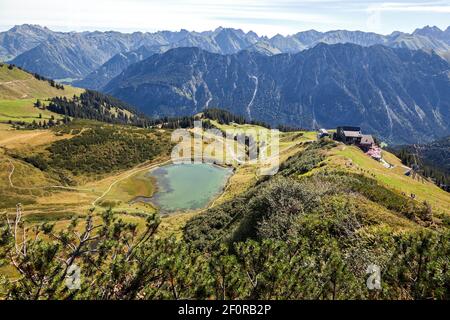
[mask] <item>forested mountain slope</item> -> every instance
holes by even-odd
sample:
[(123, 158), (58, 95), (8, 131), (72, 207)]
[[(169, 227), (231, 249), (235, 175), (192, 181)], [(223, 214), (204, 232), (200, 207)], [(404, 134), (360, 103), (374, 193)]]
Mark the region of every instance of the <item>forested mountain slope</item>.
[(232, 55), (218, 55), (196, 48), (180, 48), (156, 55), (132, 65), (107, 85), (104, 91), (136, 106), (143, 112), (151, 116), (195, 114), (208, 107), (219, 107), (251, 119), (263, 121), (273, 125), (282, 124), (296, 127), (313, 128), (322, 127), (331, 128), (341, 125), (357, 125), (391, 143), (427, 141), (450, 134), (450, 65), (436, 54), (404, 49), (392, 49), (381, 45), (366, 47), (350, 44), (325, 45), (320, 44), (313, 48), (296, 54), (284, 54), (269, 56), (247, 51)]

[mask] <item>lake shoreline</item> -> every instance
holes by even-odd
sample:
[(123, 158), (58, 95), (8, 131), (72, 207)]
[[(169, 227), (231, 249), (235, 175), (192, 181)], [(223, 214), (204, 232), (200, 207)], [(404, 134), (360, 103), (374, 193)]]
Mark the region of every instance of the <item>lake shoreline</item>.
[[(165, 216), (209, 209), (223, 194), (229, 186), (231, 178), (237, 169), (231, 165), (219, 164), (215, 162), (189, 163), (176, 163), (172, 162), (167, 164), (150, 169), (147, 174), (156, 174), (148, 177), (154, 179), (155, 190), (151, 197), (145, 197), (141, 195), (134, 197), (129, 203), (145, 202), (150, 204), (156, 208), (161, 216)], [(197, 190), (193, 193), (190, 192), (191, 185), (186, 183), (186, 181), (179, 181), (183, 177), (188, 177), (190, 182), (197, 182), (197, 186), (207, 188), (203, 190)], [(171, 195), (176, 197), (179, 207), (190, 206), (185, 209), (171, 208), (175, 199), (170, 199)], [(161, 172), (159, 178), (155, 172), (156, 170), (166, 170)], [(219, 187), (221, 188), (215, 192), (210, 190)], [(183, 203), (183, 196), (186, 196), (186, 203)], [(166, 183), (165, 187), (160, 183)], [(210, 168), (216, 169), (212, 172)], [(209, 191), (213, 194), (208, 195)], [(179, 167), (184, 165), (188, 167)], [(176, 185), (172, 188), (173, 183)], [(208, 170), (205, 173), (204, 169)], [(196, 167), (198, 165), (203, 167)], [(220, 169), (220, 171), (215, 170)]]

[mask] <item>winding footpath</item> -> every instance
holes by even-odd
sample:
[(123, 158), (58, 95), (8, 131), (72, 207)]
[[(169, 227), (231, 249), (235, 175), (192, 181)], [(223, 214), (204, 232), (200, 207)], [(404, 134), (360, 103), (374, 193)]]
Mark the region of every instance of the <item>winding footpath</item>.
[[(22, 190), (28, 190), (51, 189), (58, 189), (78, 191), (85, 191), (92, 192), (93, 189), (70, 187), (59, 185), (42, 186), (32, 187), (21, 187), (14, 185), (12, 179), (15, 169), (15, 165), (11, 159), (7, 159), (11, 166), (11, 170), (8, 176), (9, 183), (11, 188)], [(92, 202), (92, 206), (96, 207), (96, 203), (108, 194), (111, 190), (113, 186), (122, 181), (137, 173), (145, 170), (149, 170), (159, 166), (162, 166), (171, 162), (171, 159), (158, 163), (140, 168), (136, 168), (123, 177), (117, 179), (113, 181), (103, 193), (102, 195), (98, 197)]]
[(172, 160), (170, 159), (163, 162), (154, 164), (149, 166), (146, 166), (142, 168), (135, 169), (133, 170), (123, 177), (116, 180), (112, 183), (109, 186), (104, 192), (104, 193), (92, 202), (92, 204), (95, 208), (97, 202), (107, 195), (111, 190), (113, 186), (137, 173), (146, 170), (150, 170), (154, 168), (168, 164), (172, 162)]
[(12, 180), (12, 176), (15, 170), (15, 166), (13, 162), (9, 159), (7, 159), (11, 165), (11, 170), (8, 176), (9, 183), (11, 188), (13, 188), (21, 190), (30, 190), (47, 189), (56, 188), (69, 190), (84, 191), (92, 191), (92, 189), (86, 189), (56, 185), (47, 186), (29, 187), (19, 187), (13, 184)]
[[(164, 161), (150, 165), (143, 166), (133, 169), (123, 176), (118, 178), (112, 182), (104, 192), (91, 203), (93, 207), (96, 207), (97, 203), (107, 195), (116, 184), (142, 171), (154, 169), (154, 168), (168, 164), (173, 162), (172, 159), (169, 159)], [(10, 187), (15, 189), (22, 190), (26, 190), (59, 189), (66, 190), (79, 191), (94, 192), (94, 188), (83, 188), (71, 187), (60, 185), (41, 186), (31, 187), (20, 187), (15, 185), (12, 180), (13, 175), (15, 171), (15, 166), (12, 160), (8, 158), (3, 158), (10, 163), (11, 167), (11, 171), (9, 172), (8, 179)], [(224, 141), (228, 153), (231, 154), (231, 158), (239, 164), (243, 164), (245, 162), (237, 156), (235, 150), (229, 146), (229, 144)], [(221, 195), (214, 200), (209, 207), (213, 206), (217, 200), (221, 198), (229, 186), (228, 182), (226, 187), (223, 191)], [(273, 156), (269, 158), (270, 160)]]

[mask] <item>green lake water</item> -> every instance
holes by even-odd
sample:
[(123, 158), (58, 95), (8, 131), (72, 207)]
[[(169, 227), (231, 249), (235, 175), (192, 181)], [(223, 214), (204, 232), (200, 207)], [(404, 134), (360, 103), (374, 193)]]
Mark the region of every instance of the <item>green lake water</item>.
[(156, 178), (158, 190), (149, 200), (160, 208), (162, 212), (169, 212), (191, 210), (206, 207), (208, 203), (221, 193), (232, 173), (232, 169), (206, 164), (172, 164), (157, 168), (151, 171), (150, 175)]

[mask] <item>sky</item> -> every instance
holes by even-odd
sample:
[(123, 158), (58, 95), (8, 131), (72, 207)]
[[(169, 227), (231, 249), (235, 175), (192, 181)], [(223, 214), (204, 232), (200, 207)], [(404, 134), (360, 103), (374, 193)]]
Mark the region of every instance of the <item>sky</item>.
[(123, 32), (168, 30), (175, 31), (182, 29), (193, 31), (213, 30), (219, 26), (237, 28), (246, 31), (252, 30), (260, 35), (272, 36), (276, 34), (288, 35), (301, 31), (313, 29), (324, 31), (340, 29), (368, 31), (384, 34), (388, 34), (394, 31), (412, 32), (415, 28), (428, 25), (446, 29), (450, 24), (450, 0), (425, 1), (421, 0), (396, 1), (360, 0), (305, 0), (301, 1), (287, 0), (220, 0), (69, 0), (0, 0), (0, 31), (7, 30), (15, 25), (27, 23), (45, 26), (56, 31), (101, 31), (114, 30)]

